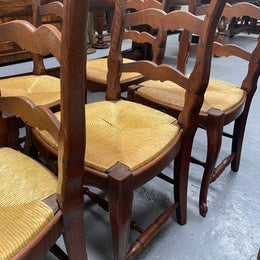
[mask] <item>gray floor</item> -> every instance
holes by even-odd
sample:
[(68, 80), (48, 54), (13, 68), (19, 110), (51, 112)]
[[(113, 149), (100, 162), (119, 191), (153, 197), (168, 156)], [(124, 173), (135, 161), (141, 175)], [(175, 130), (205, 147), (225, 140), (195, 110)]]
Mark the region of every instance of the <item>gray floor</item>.
[[(224, 259), (231, 260), (242, 260), (255, 259), (260, 246), (260, 180), (259, 176), (260, 158), (260, 93), (256, 92), (250, 111), (245, 137), (240, 168), (236, 174), (227, 168), (220, 178), (210, 186), (208, 197), (209, 211), (206, 218), (200, 217), (198, 209), (198, 201), (202, 170), (199, 166), (191, 165), (190, 171), (188, 195), (188, 217), (187, 224), (183, 226), (178, 225), (174, 215), (142, 252), (132, 259), (159, 260), (187, 260), (191, 259), (198, 260)], [(85, 209), (85, 223), (86, 243), (89, 259), (98, 260), (113, 259), (112, 245), (109, 220), (109, 216), (86, 198)], [(140, 188), (134, 193), (133, 219), (141, 223), (145, 227), (158, 216), (161, 211), (171, 204), (173, 197), (172, 187), (156, 178), (154, 180)], [(212, 76), (235, 83), (239, 84), (246, 72), (247, 64), (239, 61), (235, 58), (213, 58), (212, 71)], [(203, 159), (206, 151), (206, 137), (203, 130), (198, 130), (193, 147), (193, 154)], [(177, 40), (176, 35), (171, 35), (168, 40), (165, 58), (166, 63), (176, 64)], [(250, 49), (257, 44), (257, 36), (237, 35), (232, 41)], [(230, 141), (224, 138), (219, 161), (230, 151)], [(104, 94), (100, 93), (94, 94), (88, 93), (88, 102), (104, 99)], [(131, 231), (129, 242), (134, 241), (137, 236), (136, 231)], [(8, 67), (6, 73), (0, 67), (1, 73), (11, 74), (14, 67)], [(189, 73), (195, 57), (191, 55), (188, 66)], [(102, 54), (98, 52), (89, 56), (89, 58), (105, 55), (105, 50)], [(172, 164), (165, 171), (170, 177), (172, 174)], [(49, 252), (44, 259), (48, 260), (55, 259)], [(59, 239), (59, 245), (64, 248), (63, 239)], [(229, 69), (224, 70), (224, 63)], [(227, 126), (227, 132), (232, 126)], [(53, 65), (52, 59), (49, 66)]]

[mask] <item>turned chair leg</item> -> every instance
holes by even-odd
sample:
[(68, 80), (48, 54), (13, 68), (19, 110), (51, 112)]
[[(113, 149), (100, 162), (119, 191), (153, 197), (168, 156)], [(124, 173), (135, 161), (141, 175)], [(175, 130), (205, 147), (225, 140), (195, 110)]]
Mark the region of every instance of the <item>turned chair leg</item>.
[(127, 247), (130, 227), (131, 219), (132, 206), (133, 194), (133, 177), (131, 171), (125, 166), (119, 163), (118, 163), (109, 170), (108, 179), (108, 198), (110, 217), (112, 233), (114, 253), (114, 260), (125, 260), (127, 253)]
[(213, 175), (218, 156), (221, 146), (222, 136), (223, 130), (224, 116), (223, 112), (217, 110), (213, 110), (211, 114), (211, 111), (208, 116), (208, 124), (206, 129), (207, 135), (207, 156), (203, 176), (201, 184), (200, 192), (199, 207), (201, 216), (205, 217), (207, 213), (208, 209), (207, 204), (207, 198), (208, 190), (212, 176)]

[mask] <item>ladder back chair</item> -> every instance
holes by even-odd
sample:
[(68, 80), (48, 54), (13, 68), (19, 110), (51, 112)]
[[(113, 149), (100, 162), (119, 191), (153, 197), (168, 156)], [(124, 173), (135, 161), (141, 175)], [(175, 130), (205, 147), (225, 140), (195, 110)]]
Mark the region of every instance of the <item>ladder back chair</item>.
[[(192, 157), (191, 162), (196, 163), (204, 167), (204, 171), (201, 184), (199, 204), (200, 214), (206, 217), (207, 209), (207, 196), (209, 184), (215, 180), (224, 170), (230, 164), (233, 171), (238, 170), (246, 121), (251, 101), (257, 86), (257, 80), (259, 76), (259, 60), (260, 56), (259, 47), (259, 43), (251, 53), (233, 44), (223, 45), (214, 41), (213, 53), (218, 56), (229, 56), (234, 55), (249, 62), (247, 74), (240, 86), (214, 79), (209, 79), (209, 84), (205, 93), (203, 104), (199, 114), (199, 125), (207, 131), (207, 155), (205, 163)], [(129, 89), (129, 99), (146, 104), (160, 110), (164, 110), (168, 114), (176, 117), (184, 110), (184, 102), (187, 91), (178, 84), (157, 83), (153, 81), (147, 81), (138, 86)], [(260, 11), (259, 7), (246, 3), (240, 3), (232, 6), (227, 3), (222, 15), (226, 17), (233, 17), (245, 14), (259, 19)], [(184, 74), (185, 70), (185, 63), (189, 50), (193, 50), (199, 46), (189, 44), (189, 33), (195, 33), (188, 30), (183, 32), (179, 44), (178, 67)], [(232, 138), (232, 145), (231, 154), (224, 159), (217, 167), (216, 163), (221, 146), (222, 134)], [(234, 125), (233, 136), (223, 133), (223, 127), (233, 121)], [(201, 7), (200, 11), (194, 12), (199, 15), (206, 12), (208, 5)], [(195, 10), (190, 7), (191, 12)]]
[[(33, 24), (36, 28), (44, 24), (47, 24), (42, 22), (42, 17), (49, 15), (54, 15), (59, 22), (61, 23), (56, 26), (60, 31), (62, 25), (63, 13), (63, 3), (58, 1), (54, 1), (46, 3), (43, 3), (39, 0), (32, 0), (32, 22)], [(60, 68), (58, 67), (51, 68), (47, 69), (45, 69), (44, 63), (43, 61), (44, 57), (40, 55), (36, 54), (32, 54), (32, 57), (34, 61), (34, 66), (38, 66), (42, 69), (38, 69), (39, 73), (37, 74), (46, 74), (50, 76), (60, 77)]]
[[(54, 76), (46, 75), (46, 70), (43, 61), (43, 57), (38, 52), (37, 48), (34, 48), (32, 55), (33, 61), (33, 71), (29, 73), (22, 73), (10, 76), (0, 78), (0, 90), (2, 96), (23, 96), (27, 97), (37, 105), (45, 105), (55, 112), (60, 110), (60, 80)], [(24, 142), (24, 137), (20, 140), (18, 139), (19, 135), (19, 129), (25, 125), (19, 118), (8, 113), (3, 113), (3, 118), (8, 129), (8, 146), (17, 149), (19, 146), (19, 142)], [(60, 62), (60, 33), (56, 33), (58, 37), (51, 37), (53, 49), (57, 47), (57, 49), (52, 51), (56, 59)], [(25, 144), (22, 150), (27, 154), (30, 152), (31, 144), (30, 129), (26, 128)], [(10, 33), (4, 37), (0, 37), (0, 42), (12, 41), (14, 35)]]
[[(43, 25), (37, 29), (27, 21), (13, 21), (0, 25), (0, 40), (9, 38), (24, 48), (36, 53), (43, 55), (50, 53), (61, 58), (62, 62), (61, 71), (61, 124), (48, 107), (41, 105), (35, 105), (28, 97), (18, 96), (0, 96), (0, 113), (9, 112), (19, 116), (25, 122), (32, 127), (37, 127), (50, 133), (59, 145), (59, 163), (58, 178), (40, 163), (14, 149), (5, 147), (8, 130), (0, 116), (0, 140), (1, 144), (0, 155), (0, 251), (0, 259), (41, 259), (50, 248), (60, 259), (87, 259), (85, 244), (83, 221), (83, 214), (84, 204), (82, 184), (84, 168), (85, 132), (84, 100), (85, 84), (85, 30), (88, 1), (67, 0), (65, 4), (66, 16), (61, 40), (58, 29), (50, 25)], [(68, 256), (55, 244), (58, 238), (63, 234)], [(76, 39), (78, 43), (77, 50), (72, 49), (72, 44)], [(76, 140), (74, 135), (75, 131), (77, 135)], [(73, 91), (74, 95), (70, 95)]]
[[(42, 17), (48, 15), (54, 15), (58, 18), (61, 19), (61, 23), (62, 23), (63, 13), (63, 0), (59, 1), (50, 1), (47, 3), (42, 2), (39, 0), (32, 0), (33, 16), (33, 23), (35, 27), (42, 25)], [(52, 75), (53, 74), (58, 76), (59, 74), (59, 68), (54, 68), (47, 70), (47, 73)], [(97, 51), (93, 48), (87, 48), (87, 54), (91, 54)], [(88, 16), (88, 22), (91, 23), (91, 22)], [(90, 23), (89, 25), (88, 23), (88, 27), (91, 27)]]
[[(86, 79), (88, 88), (89, 91), (94, 92), (101, 91), (106, 92), (107, 88), (107, 73), (108, 71), (107, 58), (98, 58), (100, 59), (95, 59), (87, 61), (87, 75)], [(125, 11), (132, 11), (130, 12), (141, 10), (148, 8), (154, 8), (163, 9), (164, 4), (156, 0), (147, 0), (143, 1), (139, 1), (138, 3), (134, 2), (129, 3)], [(133, 84), (137, 84), (143, 81), (144, 77), (139, 73), (122, 73), (120, 81), (121, 90), (122, 92), (126, 91), (128, 86)], [(162, 62), (166, 40), (166, 33), (164, 36), (164, 41), (160, 38), (162, 42), (160, 46), (157, 45), (157, 48), (153, 48), (152, 53), (153, 51), (153, 60), (159, 64)], [(134, 41), (135, 39), (132, 33), (131, 23), (124, 33), (124, 39), (128, 39)], [(124, 58), (123, 62), (126, 63), (132, 62), (134, 60), (129, 57), (128, 58)], [(126, 53), (132, 52), (129, 50), (125, 51), (125, 55), (128, 56)], [(159, 41), (159, 39), (154, 38), (155, 41)]]
[(58, 1), (53, 1), (46, 4), (42, 4), (40, 0), (32, 0), (33, 18), (33, 23), (35, 27), (38, 27), (43, 24), (42, 23), (41, 17), (47, 15), (52, 15), (52, 14), (62, 19), (63, 17), (63, 3)]
[[(151, 8), (127, 14), (125, 10), (132, 1), (116, 0), (114, 17), (111, 30), (111, 45), (108, 60), (108, 78), (107, 101), (93, 103), (85, 105), (86, 121), (86, 141), (84, 185), (93, 186), (103, 191), (107, 196), (108, 201), (102, 200), (86, 188), (85, 192), (105, 209), (109, 211), (114, 249), (114, 259), (128, 259), (139, 252), (152, 238), (176, 210), (177, 220), (182, 225), (186, 223), (187, 199), (187, 184), (190, 156), (193, 138), (198, 124), (198, 113), (202, 104), (203, 95), (208, 82), (214, 34), (218, 20), (226, 1), (213, 0), (211, 4), (204, 22), (190, 13), (183, 11), (178, 11), (167, 14), (161, 10)], [(201, 43), (198, 49), (198, 57), (193, 73), (189, 78), (168, 65), (158, 65), (151, 61), (139, 61), (132, 63), (122, 63), (121, 46), (123, 38), (124, 28), (133, 23), (133, 25), (148, 24), (154, 28), (160, 28), (166, 31), (170, 29), (174, 30), (183, 27), (201, 35)], [(138, 103), (120, 100), (120, 70), (140, 72), (146, 77), (172, 81), (187, 86), (190, 91), (186, 94), (185, 108), (177, 120), (173, 117), (161, 112)], [(174, 169), (174, 188), (175, 202), (167, 209), (145, 230), (135, 225), (130, 225), (133, 199), (133, 191), (158, 175), (175, 158)], [(49, 158), (53, 157), (58, 146), (51, 137), (42, 132), (34, 129), (34, 143), (44, 151), (48, 151), (52, 154)], [(140, 235), (127, 252), (127, 245), (130, 226), (135, 229), (141, 231)], [(134, 32), (135, 41), (140, 41), (144, 38), (148, 38), (148, 42), (153, 38), (146, 33)], [(60, 118), (59, 113), (55, 113), (56, 117)]]
[[(226, 44), (218, 42), (214, 42), (213, 50), (213, 54), (218, 57), (224, 57), (235, 56), (239, 58), (238, 63), (243, 60), (248, 62), (248, 71), (239, 85), (213, 78), (209, 79), (209, 85), (205, 95), (205, 100), (200, 113), (200, 123), (202, 127), (206, 129), (208, 142), (207, 145), (207, 154), (206, 163), (192, 157), (191, 162), (198, 164), (204, 167), (204, 171), (201, 185), (199, 202), (200, 214), (205, 217), (208, 209), (207, 204), (207, 196), (209, 185), (213, 182), (220, 176), (227, 166), (231, 164), (231, 170), (237, 172), (239, 169), (243, 142), (247, 119), (252, 99), (257, 88), (257, 83), (260, 72), (259, 61), (260, 63), (260, 42), (258, 41), (255, 48), (251, 51), (247, 51), (246, 49), (234, 44)], [(236, 18), (241, 17), (246, 15), (258, 20), (260, 19), (260, 9), (258, 6), (245, 2), (232, 5), (226, 4), (222, 16), (229, 20)], [(197, 45), (189, 43), (190, 36), (187, 30), (182, 36), (180, 42), (180, 46), (186, 46), (187, 51), (178, 56), (178, 65), (183, 72), (185, 72), (185, 62), (188, 56), (188, 53), (196, 51)], [(218, 154), (221, 148), (222, 136), (232, 139), (231, 152), (217, 165)], [(189, 7), (190, 11), (196, 15), (204, 15), (209, 5), (196, 6), (196, 0), (190, 0)], [(232, 121), (234, 125), (232, 134), (224, 132), (223, 127), (231, 123)], [(229, 68), (226, 67), (227, 73)]]

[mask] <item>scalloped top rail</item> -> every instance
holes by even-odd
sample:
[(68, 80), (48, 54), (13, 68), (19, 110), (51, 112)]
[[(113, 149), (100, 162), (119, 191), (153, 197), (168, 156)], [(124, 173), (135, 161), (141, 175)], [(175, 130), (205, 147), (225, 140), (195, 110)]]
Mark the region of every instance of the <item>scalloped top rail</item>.
[(149, 8), (153, 8), (162, 9), (163, 7), (162, 3), (158, 2), (160, 1), (152, 0), (127, 0), (129, 1), (125, 1), (125, 9), (129, 9), (134, 8), (136, 10), (141, 10)]
[(159, 65), (155, 63), (150, 61), (146, 61), (142, 60), (143, 61), (138, 61), (131, 63), (123, 63), (121, 66), (121, 71), (128, 72), (138, 72), (142, 74), (146, 78), (151, 78), (154, 80), (159, 80), (163, 82), (164, 81), (169, 80), (174, 82), (183, 88), (186, 89), (188, 84), (188, 79), (185, 75), (175, 68), (167, 64)]
[(224, 45), (220, 43), (216, 42), (214, 42), (213, 49), (214, 56), (215, 55), (219, 57), (226, 56), (224, 57), (232, 56), (236, 56), (241, 58), (242, 59), (249, 61), (251, 56), (251, 53), (240, 47), (236, 45), (232, 44), (226, 44)]
[(226, 4), (224, 9), (222, 15), (228, 18), (237, 17), (243, 16), (246, 15), (252, 18), (259, 20), (260, 18), (260, 7), (257, 6), (249, 3), (244, 2), (242, 3), (238, 3), (233, 5), (227, 4)]
[(47, 15), (49, 14), (53, 14), (59, 17), (63, 18), (63, 3), (56, 1), (49, 3), (45, 5), (41, 5), (38, 9), (40, 17), (41, 16)]
[(153, 41), (154, 42), (156, 38), (150, 34), (146, 32), (141, 32), (141, 33), (138, 31), (129, 31), (124, 33), (124, 39), (131, 39), (138, 43), (143, 43), (147, 42), (148, 43), (153, 44)]
[(0, 97), (0, 111), (3, 111), (7, 112), (12, 113), (19, 116), (23, 121), (27, 123), (32, 127), (37, 127), (41, 130), (46, 130), (54, 138), (56, 142), (58, 142), (58, 138), (60, 123), (51, 111), (45, 106), (35, 106), (35, 104), (26, 97)]
[[(182, 28), (199, 35), (201, 34), (201, 28), (203, 21), (199, 18), (192, 14), (181, 10), (175, 11), (169, 13), (165, 13), (164, 11), (157, 9), (150, 8), (138, 12), (125, 15), (125, 26), (135, 26), (141, 24), (146, 24), (150, 26), (154, 29), (165, 31), (169, 30), (174, 31), (180, 28)], [(149, 19), (147, 19), (147, 15), (149, 15)]]
[[(242, 3), (237, 3), (233, 5), (226, 3), (222, 15), (226, 17), (227, 18), (238, 17), (246, 15), (252, 18), (259, 20), (260, 18), (260, 7), (246, 2), (240, 2)], [(206, 12), (209, 5), (210, 4), (206, 4), (206, 5), (197, 6), (194, 11), (194, 14), (197, 15), (204, 15)]]
[[(33, 25), (26, 21), (16, 20), (0, 25), (0, 42), (11, 41), (17, 43), (21, 48), (26, 49), (33, 53), (39, 54), (43, 56), (50, 54), (54, 55), (55, 58), (60, 62), (61, 33), (57, 28), (51, 25), (43, 25), (36, 29)], [(45, 39), (48, 38), (48, 40)]]

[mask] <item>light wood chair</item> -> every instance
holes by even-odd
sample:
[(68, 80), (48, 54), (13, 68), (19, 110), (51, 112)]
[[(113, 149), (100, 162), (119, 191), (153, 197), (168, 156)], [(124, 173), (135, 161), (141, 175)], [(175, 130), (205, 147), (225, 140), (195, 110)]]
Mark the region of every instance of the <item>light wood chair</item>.
[[(61, 19), (60, 23), (62, 23), (63, 13), (63, 1), (50, 1), (46, 3), (42, 2), (39, 0), (32, 0), (33, 18), (33, 22), (34, 26), (38, 27), (38, 26), (42, 25), (42, 17), (43, 17), (47, 15), (54, 15), (59, 19)], [(97, 51), (93, 48), (87, 48), (87, 54), (91, 54), (96, 52)], [(53, 69), (48, 71), (49, 74), (56, 72), (58, 75), (59, 68), (55, 68)], [(89, 20), (90, 19), (94, 19), (90, 16), (88, 16), (88, 21), (89, 22), (88, 27), (92, 26), (90, 25), (91, 23), (93, 27), (93, 22)]]
[[(251, 53), (233, 44), (223, 45), (216, 42), (214, 44), (213, 53), (218, 56), (229, 56), (234, 55), (249, 62), (248, 72), (240, 86), (216, 79), (210, 79), (204, 98), (203, 104), (199, 114), (199, 124), (207, 131), (207, 155), (206, 162), (202, 162), (192, 157), (191, 162), (196, 163), (204, 167), (203, 179), (201, 185), (199, 206), (201, 215), (205, 216), (208, 210), (207, 203), (207, 196), (209, 184), (217, 179), (218, 177), (230, 163), (232, 171), (238, 171), (246, 122), (251, 101), (257, 86), (257, 80), (259, 76), (260, 44), (258, 43), (256, 47)], [(163, 111), (170, 115), (177, 117), (185, 109), (184, 102), (187, 94), (186, 87), (170, 83), (157, 83), (153, 81), (147, 81), (136, 87), (130, 87), (128, 95), (128, 100), (137, 101)], [(246, 3), (240, 3), (232, 6), (227, 3), (222, 15), (229, 18), (246, 14), (259, 19), (260, 13), (259, 7)], [(178, 59), (178, 68), (184, 73), (186, 59), (189, 51), (197, 49), (198, 45), (190, 44), (189, 31), (184, 31), (181, 35)], [(232, 147), (231, 152), (217, 167), (216, 164), (219, 152), (221, 147), (222, 135), (232, 137)], [(233, 135), (223, 133), (223, 127), (234, 121), (234, 126)], [(202, 6), (204, 14), (209, 5)], [(197, 10), (195, 14), (203, 14)], [(190, 6), (190, 11), (195, 11)], [(223, 67), (225, 66), (223, 61)]]
[[(85, 187), (85, 192), (105, 209), (109, 211), (110, 216), (114, 250), (114, 259), (128, 259), (139, 252), (154, 236), (163, 224), (168, 220), (176, 209), (177, 221), (182, 225), (186, 223), (187, 199), (187, 184), (190, 156), (193, 138), (198, 125), (198, 113), (202, 104), (203, 95), (208, 82), (214, 33), (216, 28), (217, 22), (226, 1), (213, 0), (208, 11), (207, 18), (204, 22), (187, 12), (183, 11), (178, 11), (167, 14), (161, 10), (152, 8), (130, 13), (124, 12), (132, 4), (142, 4), (144, 1), (122, 0), (116, 0), (114, 17), (111, 32), (112, 39), (108, 61), (108, 78), (107, 101), (87, 104), (85, 108), (86, 118), (86, 143), (84, 185), (93, 186), (101, 190), (107, 195), (108, 201), (103, 201)], [(189, 78), (177, 70), (168, 65), (158, 65), (154, 62), (148, 61), (140, 61), (129, 63), (122, 63), (121, 48), (125, 26), (144, 24), (148, 24), (155, 29), (166, 31), (169, 29), (173, 30), (183, 27), (201, 34), (201, 42), (199, 46), (197, 60), (194, 70)], [(185, 108), (178, 119), (146, 106), (132, 102), (120, 100), (120, 75), (122, 71), (142, 73), (145, 77), (176, 82), (185, 86), (190, 90), (186, 95)], [(134, 190), (157, 176), (161, 176), (164, 179), (171, 179), (160, 172), (175, 158), (174, 167), (174, 190), (175, 200), (145, 231), (138, 225), (130, 225)], [(57, 143), (50, 136), (34, 128), (34, 142), (46, 160), (53, 158), (57, 152)], [(127, 245), (130, 226), (140, 232), (142, 232), (127, 253)], [(151, 41), (152, 37), (147, 33), (133, 32), (134, 39), (138, 42)], [(60, 119), (60, 114), (55, 112), (56, 117)]]
[[(54, 54), (62, 59), (61, 76), (61, 124), (47, 106), (36, 105), (26, 97), (4, 96), (0, 97), (0, 114), (9, 112), (19, 116), (27, 125), (48, 131), (59, 145), (59, 163), (58, 178), (46, 168), (29, 157), (13, 149), (4, 147), (0, 149), (0, 259), (41, 259), (50, 248), (61, 259), (87, 259), (84, 236), (83, 217), (84, 203), (82, 185), (84, 168), (85, 132), (84, 104), (85, 62), (85, 29), (88, 1), (81, 1), (70, 0), (65, 1), (66, 19), (67, 23), (64, 23), (62, 43), (61, 42), (60, 33), (54, 26), (48, 25), (41, 26), (37, 29), (27, 21), (14, 21), (0, 25), (0, 40), (10, 38), (22, 47), (36, 53), (43, 55), (50, 53)], [(8, 132), (3, 121), (0, 116), (0, 138), (1, 146), (5, 146)], [(68, 256), (55, 245), (56, 241), (63, 234)], [(72, 43), (76, 39), (78, 43), (76, 50), (72, 48)], [(77, 139), (74, 140), (74, 128), (77, 128)], [(69, 95), (72, 91), (76, 95)]]
[[(32, 55), (33, 59), (33, 71), (29, 73), (17, 73), (16, 75), (0, 78), (0, 89), (2, 96), (16, 96), (18, 95), (27, 97), (37, 105), (47, 105), (53, 112), (60, 111), (60, 81), (56, 76), (46, 75), (46, 70), (43, 62), (43, 58), (38, 52), (37, 48), (34, 48)], [(18, 117), (15, 117), (7, 113), (3, 113), (3, 118), (8, 129), (8, 146), (17, 149), (19, 146), (19, 142), (23, 142), (24, 138), (21, 140), (18, 139), (19, 133), (19, 129), (25, 125)], [(57, 33), (56, 37), (51, 37), (53, 47), (52, 48), (53, 54), (60, 63), (60, 47), (55, 50), (56, 46), (60, 45), (60, 33)], [(30, 129), (27, 128), (26, 132), (24, 148), (22, 150), (27, 154), (29, 153), (31, 148), (30, 135)], [(4, 37), (0, 37), (0, 42), (12, 41), (15, 36), (13, 34), (9, 34)], [(36, 25), (39, 21), (35, 21)]]

